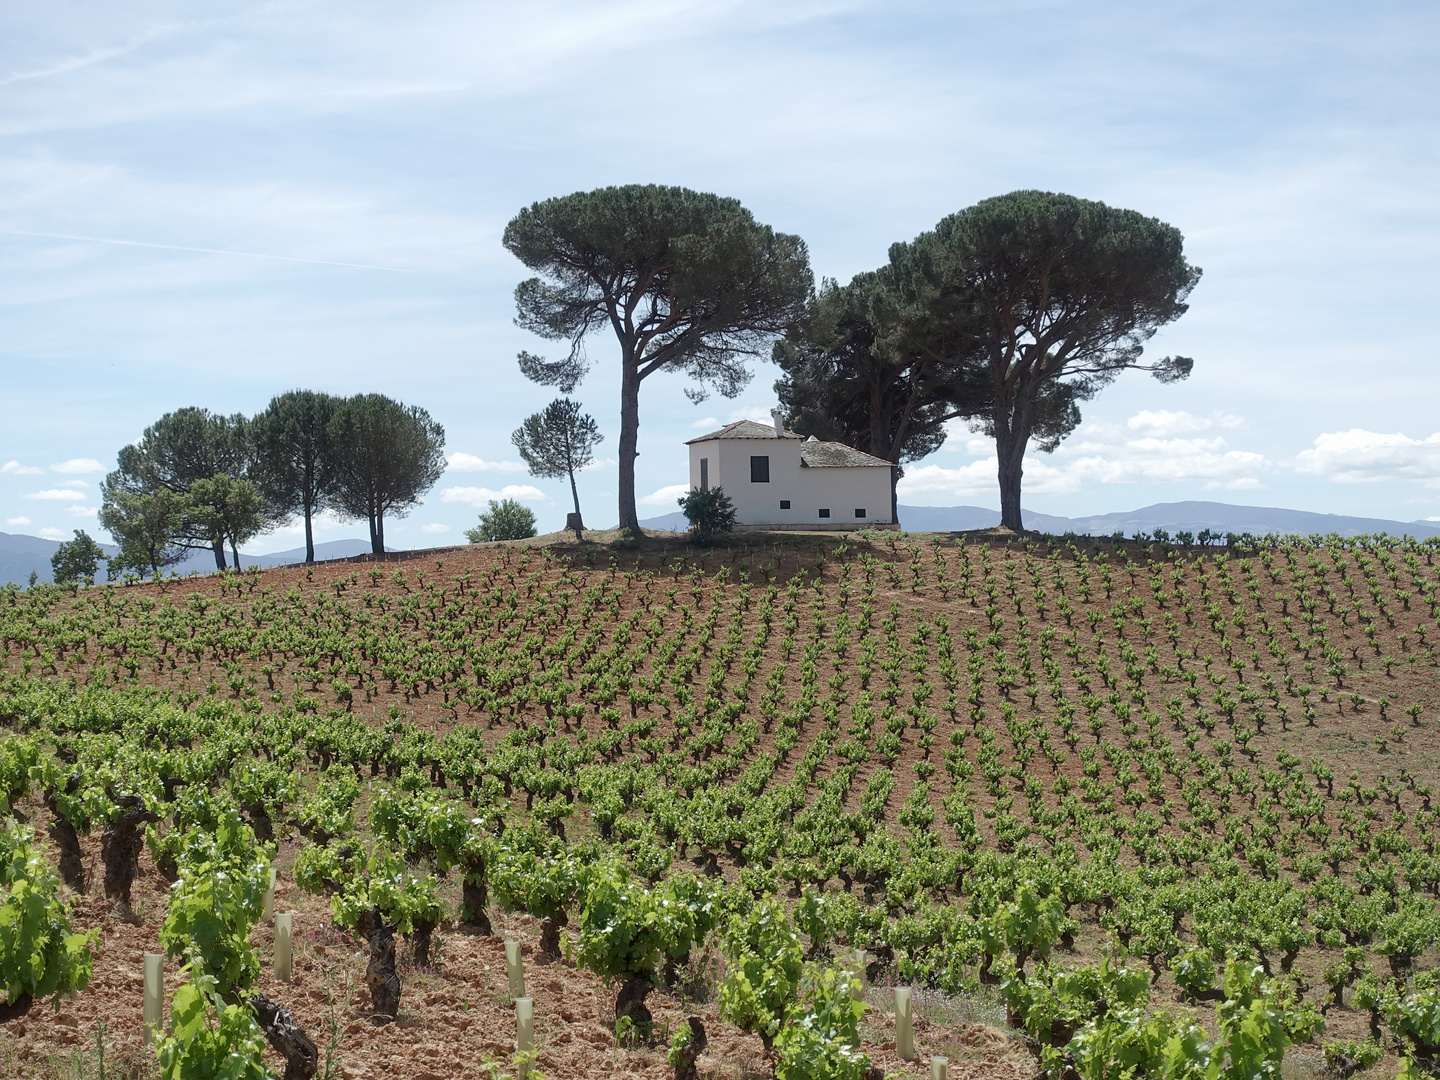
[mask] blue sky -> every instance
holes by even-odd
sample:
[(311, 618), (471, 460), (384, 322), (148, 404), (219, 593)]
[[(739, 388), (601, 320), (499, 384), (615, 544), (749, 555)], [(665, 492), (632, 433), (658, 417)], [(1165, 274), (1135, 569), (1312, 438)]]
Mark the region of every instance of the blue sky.
[[(1022, 187), (1060, 190), (1151, 213), (1183, 230), (1189, 257), (1206, 271), (1187, 316), (1155, 337), (1150, 352), (1194, 356), (1195, 376), (1172, 387), (1132, 374), (1085, 407), (1086, 423), (1058, 453), (1027, 458), (1026, 506), (1055, 514), (1097, 513), (1195, 497), (1411, 520), (1440, 515), (1440, 421), (1432, 324), (1440, 285), (1440, 8), (1428, 3), (528, 3), (106, 3), (7, 6), (0, 31), (0, 530), (58, 536), (93, 525), (99, 482), (118, 449), (164, 412), (187, 404), (250, 413), (287, 388), (384, 392), (427, 408), (445, 426), (453, 465), (422, 506), (386, 530), (398, 547), (457, 541), (486, 498), (508, 489), (531, 501), (546, 529), (562, 524), (568, 491), (518, 468), (508, 433), (553, 394), (518, 375), (515, 352), (547, 346), (513, 327), (512, 289), (524, 273), (498, 242), (507, 219), (534, 200), (612, 183), (671, 182), (737, 197), (764, 222), (806, 238), (816, 274), (843, 279), (883, 262), (886, 249), (978, 199)], [(641, 394), (641, 516), (669, 512), (685, 475), (680, 443), (702, 428), (769, 409), (775, 370), (760, 363), (744, 395), (691, 405), (678, 378), (650, 379)], [(902, 482), (902, 502), (998, 506), (989, 446), (962, 429)], [(598, 365), (576, 393), (615, 443), (619, 388), (609, 343), (595, 340)], [(616, 520), (612, 460), (584, 475), (581, 500), (592, 526)], [(251, 545), (257, 552), (296, 546), (294, 528)], [(321, 539), (363, 535), (355, 524), (325, 523)]]

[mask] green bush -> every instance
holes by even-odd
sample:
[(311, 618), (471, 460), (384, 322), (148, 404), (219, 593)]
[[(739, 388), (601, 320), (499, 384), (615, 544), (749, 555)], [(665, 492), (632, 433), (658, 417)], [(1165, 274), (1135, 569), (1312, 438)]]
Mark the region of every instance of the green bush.
[(478, 526), (466, 531), (465, 535), (471, 543), (493, 542), (528, 538), (536, 535), (536, 519), (533, 512), (511, 497), (498, 501), (490, 500), (488, 512), (480, 513)]
[(736, 523), (736, 513), (733, 503), (720, 486), (707, 489), (692, 489), (677, 501), (689, 523), (692, 540), (698, 544), (709, 544), (716, 536), (732, 531)]
[(8, 821), (0, 831), (0, 987), (12, 1005), (27, 995), (39, 998), (83, 989), (89, 984), (92, 968), (91, 947), (99, 935), (98, 929), (86, 934), (72, 934), (65, 903), (57, 897), (58, 882), (42, 852), (33, 845), (33, 829)]

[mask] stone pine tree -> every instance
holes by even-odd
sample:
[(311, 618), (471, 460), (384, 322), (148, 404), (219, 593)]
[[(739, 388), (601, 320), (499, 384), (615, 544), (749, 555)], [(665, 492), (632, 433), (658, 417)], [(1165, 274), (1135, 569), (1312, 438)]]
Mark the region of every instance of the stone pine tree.
[(900, 268), (891, 266), (858, 275), (845, 286), (826, 280), (803, 316), (775, 345), (772, 358), (784, 375), (775, 385), (789, 427), (802, 434), (844, 443), (892, 463), (892, 520), (898, 520), (897, 482), (903, 473), (902, 463), (926, 457), (945, 441), (947, 421), (977, 415), (987, 407), (986, 383), (967, 359), (968, 340), (947, 340), (944, 328), (932, 328), (925, 305), (916, 303)]
[(265, 410), (254, 419), (257, 442), (273, 477), (277, 500), (288, 514), (300, 514), (304, 520), (306, 563), (314, 563), (313, 518), (326, 508), (333, 480), (333, 468), (328, 427), (342, 403), (342, 398), (309, 390), (294, 390), (274, 397)]
[(524, 209), (505, 227), (503, 245), (538, 275), (516, 286), (517, 324), (547, 339), (568, 342), (568, 354), (553, 362), (522, 352), (519, 365), (528, 378), (570, 393), (590, 367), (583, 346), (589, 333), (608, 326), (615, 335), (620, 351), (619, 525), (639, 533), (634, 482), (641, 382), (659, 371), (680, 371), (700, 384), (686, 393), (698, 402), (711, 387), (727, 397), (737, 395), (751, 376), (745, 362), (800, 317), (814, 285), (804, 241), (758, 223), (738, 201), (676, 187), (631, 184), (553, 198)]
[(594, 463), (594, 449), (603, 439), (595, 420), (581, 411), (581, 405), (563, 396), (551, 402), (543, 411), (530, 415), (512, 435), (512, 441), (529, 468), (531, 475), (546, 478), (568, 476), (575, 512), (567, 516), (566, 529), (574, 531), (578, 542), (583, 540), (583, 524), (574, 472)]
[(1188, 377), (1194, 361), (1180, 355), (1140, 364), (1144, 345), (1159, 328), (1181, 317), (1202, 271), (1185, 260), (1181, 231), (1140, 213), (1066, 195), (1037, 191), (1019, 191), (980, 202), (941, 221), (934, 230), (892, 250), (892, 261), (915, 266), (916, 292), (930, 313), (930, 332), (940, 331), (968, 356), (986, 385), (989, 406), (982, 425), (996, 440), (1002, 525), (1020, 531), (1023, 458), (1028, 443), (1049, 425), (1051, 449), (1080, 419), (1076, 402), (1090, 398), (1125, 369), (1147, 370), (1164, 383)]
[(421, 407), (403, 405), (382, 394), (361, 394), (344, 400), (326, 429), (333, 463), (332, 495), (334, 508), (352, 519), (368, 521), (373, 553), (384, 553), (384, 516), (404, 517), (444, 473), (444, 429)]

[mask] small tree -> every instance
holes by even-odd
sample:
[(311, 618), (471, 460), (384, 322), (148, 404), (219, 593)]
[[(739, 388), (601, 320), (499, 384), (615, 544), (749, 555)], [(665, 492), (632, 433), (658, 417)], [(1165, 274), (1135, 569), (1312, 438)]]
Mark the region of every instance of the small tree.
[(698, 544), (710, 544), (717, 535), (731, 532), (736, 522), (736, 512), (732, 501), (719, 486), (706, 489), (692, 489), (684, 496), (677, 500), (682, 512), (690, 523), (692, 539)]
[(200, 530), (221, 536), (230, 543), (234, 568), (240, 569), (238, 546), (264, 531), (263, 497), (258, 487), (250, 481), (221, 473), (192, 484), (187, 499), (187, 517), (197, 522)]
[(550, 403), (543, 411), (530, 415), (512, 435), (512, 441), (527, 464), (532, 475), (545, 478), (569, 477), (575, 509), (573, 517), (566, 525), (576, 533), (577, 542), (583, 540), (583, 525), (574, 472), (592, 464), (594, 447), (604, 440), (593, 417), (583, 414), (578, 403), (562, 397)]
[(368, 521), (374, 554), (384, 553), (384, 515), (404, 516), (437, 481), (444, 470), (444, 428), (431, 419), (427, 411), (417, 406), (405, 406), (381, 394), (365, 394), (346, 399), (326, 429), (334, 464), (334, 507), (345, 515)]
[(120, 547), (120, 552), (109, 560), (108, 575), (112, 580), (127, 569), (132, 569), (142, 576), (148, 573), (157, 579), (162, 569), (185, 559), (186, 548), (176, 542), (184, 525), (185, 497), (163, 488), (146, 495), (122, 490), (109, 494), (99, 516), (101, 526), (110, 533)]
[(97, 542), (82, 530), (74, 530), (74, 540), (61, 543), (51, 559), (53, 581), (57, 584), (64, 585), (89, 584), (93, 582), (100, 561), (106, 557)]
[(489, 510), (480, 514), (478, 526), (466, 531), (466, 535), (471, 543), (478, 543), (529, 538), (536, 535), (536, 520), (533, 512), (511, 497), (498, 501), (489, 500)]

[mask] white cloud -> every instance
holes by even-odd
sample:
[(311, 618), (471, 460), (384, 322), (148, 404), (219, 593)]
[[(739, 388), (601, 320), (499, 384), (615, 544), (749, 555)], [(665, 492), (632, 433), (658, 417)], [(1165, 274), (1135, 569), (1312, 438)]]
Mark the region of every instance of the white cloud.
[(641, 497), (637, 500), (641, 504), (658, 506), (675, 507), (677, 499), (685, 494), (689, 489), (689, 484), (676, 484), (663, 487), (648, 495)]
[(769, 410), (774, 406), (757, 406), (732, 410), (729, 415), (728, 423), (746, 419), (769, 423), (773, 420)]
[(421, 531), (428, 534), (442, 534), (447, 533), (451, 530), (448, 524), (436, 522), (426, 524), (421, 527)]
[(617, 466), (619, 462), (613, 458), (600, 458), (578, 471), (590, 471)]
[(84, 492), (71, 488), (63, 489), (48, 489), (23, 495), (27, 499), (49, 501), (65, 501), (74, 502), (84, 498)]
[(1210, 417), (1203, 417), (1184, 412), (1143, 410), (1126, 420), (1126, 429), (1158, 437), (1197, 433), (1217, 427), (1231, 429), (1241, 427), (1244, 422), (1240, 417), (1217, 413)]
[(67, 538), (65, 531), (54, 527), (46, 527), (38, 530), (38, 535), (44, 538), (54, 540), (63, 540)]
[(39, 467), (29, 466), (23, 466), (16, 460), (10, 460), (0, 466), (0, 474), (23, 475), (34, 475), (41, 474), (45, 471)]
[(705, 417), (692, 422), (688, 425), (691, 430), (705, 430), (714, 428), (720, 425), (717, 417)]
[(87, 507), (83, 505), (77, 504), (68, 507), (68, 512), (73, 515), (78, 516), (95, 516), (99, 509), (95, 507)]
[[(1184, 412), (1144, 411), (1129, 418), (1123, 426), (1096, 422), (1083, 424), (1073, 437), (1049, 456), (1030, 449), (1024, 462), (1024, 488), (1027, 495), (1064, 495), (1081, 491), (1087, 483), (1178, 483), (1197, 484), (1206, 490), (1238, 490), (1258, 488), (1266, 462), (1261, 453), (1232, 449), (1219, 433), (1201, 436), (1196, 433), (1242, 426), (1242, 419), (1224, 414), (1201, 418)], [(965, 496), (995, 494), (998, 462), (992, 440), (970, 434), (963, 442), (964, 452), (980, 459), (958, 468), (930, 465), (908, 468), (899, 485), (900, 496), (937, 495)]]
[(1323, 433), (1314, 439), (1313, 448), (1297, 454), (1295, 469), (1302, 474), (1320, 476), (1339, 483), (1360, 483), (1390, 480), (1420, 480), (1430, 487), (1440, 487), (1440, 432), (1422, 440), (1410, 438), (1402, 433), (1377, 433), (1355, 428), (1345, 432)]
[(485, 506), (491, 500), (501, 500), (507, 498), (535, 502), (549, 501), (549, 497), (532, 485), (507, 485), (497, 491), (484, 487), (451, 487), (443, 489), (440, 494), (440, 501), (450, 503), (464, 503), (477, 507)]
[(477, 456), (461, 452), (457, 452), (450, 455), (447, 461), (447, 469), (462, 472), (484, 472), (489, 471), (512, 472), (523, 472), (527, 468), (523, 463), (508, 461), (489, 461)]
[(28, 525), (32, 523), (28, 517), (22, 516), (7, 518), (7, 524), (12, 525)]
[(105, 468), (100, 462), (92, 458), (75, 458), (49, 466), (51, 471), (63, 474), (86, 474), (104, 472)]

